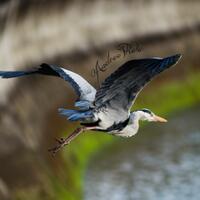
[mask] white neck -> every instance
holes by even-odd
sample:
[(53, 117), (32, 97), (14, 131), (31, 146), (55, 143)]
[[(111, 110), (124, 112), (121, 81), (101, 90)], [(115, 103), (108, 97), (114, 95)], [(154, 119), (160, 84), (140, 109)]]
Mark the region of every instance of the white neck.
[(140, 111), (133, 111), (135, 112), (131, 112), (130, 115), (130, 124), (140, 123), (139, 122), (139, 120), (143, 117), (143, 113)]
[(134, 112), (133, 111), (130, 115), (130, 119), (128, 125), (121, 131), (117, 135), (124, 137), (130, 137), (134, 135), (138, 132), (139, 126), (139, 119), (141, 118), (141, 114), (137, 112), (140, 112), (138, 111)]
[(133, 123), (140, 120), (148, 120), (148, 115), (142, 111), (140, 110), (136, 111), (135, 111), (130, 114), (131, 119), (132, 117)]

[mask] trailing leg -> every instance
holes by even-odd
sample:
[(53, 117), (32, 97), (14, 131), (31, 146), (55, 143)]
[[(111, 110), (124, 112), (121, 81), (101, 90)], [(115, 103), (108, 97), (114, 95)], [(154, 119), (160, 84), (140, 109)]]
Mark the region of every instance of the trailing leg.
[(59, 139), (56, 139), (57, 143), (58, 144), (54, 147), (47, 150), (54, 155), (63, 147), (66, 145), (67, 145), (76, 137), (82, 132), (86, 130), (86, 128), (85, 127), (81, 127), (76, 129), (75, 130), (75, 131), (71, 133), (68, 137)]

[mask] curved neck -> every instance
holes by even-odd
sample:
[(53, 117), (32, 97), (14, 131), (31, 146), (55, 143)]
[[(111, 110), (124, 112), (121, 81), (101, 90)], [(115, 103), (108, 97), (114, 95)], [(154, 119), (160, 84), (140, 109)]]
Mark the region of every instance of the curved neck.
[(130, 115), (129, 120), (129, 124), (130, 126), (134, 126), (135, 128), (138, 127), (139, 127), (139, 121), (141, 117), (140, 113), (137, 112), (139, 111), (134, 111), (136, 112), (132, 112)]
[(133, 112), (131, 114), (130, 112), (129, 122), (125, 128), (124, 126), (124, 129), (120, 132), (122, 133), (118, 134), (119, 136), (126, 137), (130, 137), (134, 135), (138, 132), (139, 126), (139, 121), (140, 117), (137, 113)]
[(140, 122), (138, 121), (144, 117), (144, 115), (142, 111), (135, 111), (130, 113), (130, 118), (133, 123), (136, 122), (134, 123), (138, 122)]

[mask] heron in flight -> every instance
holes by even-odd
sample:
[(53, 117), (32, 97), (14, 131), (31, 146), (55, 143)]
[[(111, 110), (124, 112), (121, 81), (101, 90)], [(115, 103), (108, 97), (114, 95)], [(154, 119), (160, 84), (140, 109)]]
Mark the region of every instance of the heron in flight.
[(74, 106), (79, 109), (75, 110), (60, 108), (59, 111), (60, 114), (66, 116), (69, 121), (80, 121), (81, 126), (66, 138), (56, 139), (57, 143), (53, 148), (49, 149), (50, 152), (54, 154), (63, 147), (68, 144), (83, 131), (92, 130), (106, 132), (113, 135), (124, 137), (130, 137), (136, 134), (139, 128), (139, 120), (144, 120), (151, 122), (167, 122), (167, 120), (154, 114), (153, 112), (148, 109), (142, 109), (131, 112), (131, 108), (138, 94), (143, 88), (153, 77), (177, 63), (181, 56), (180, 54), (175, 55), (163, 58), (148, 58), (131, 60), (126, 62), (113, 73), (105, 79), (100, 88), (97, 90), (81, 76), (71, 71), (54, 65), (42, 64), (38, 67), (27, 71), (0, 71), (0, 76), (3, 78), (12, 78), (35, 74), (49, 75), (59, 77), (70, 83), (78, 96)]

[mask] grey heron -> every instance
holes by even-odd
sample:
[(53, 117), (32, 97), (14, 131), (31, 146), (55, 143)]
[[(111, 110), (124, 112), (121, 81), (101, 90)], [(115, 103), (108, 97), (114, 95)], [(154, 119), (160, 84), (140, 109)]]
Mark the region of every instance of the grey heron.
[(78, 110), (73, 110), (61, 108), (59, 110), (59, 114), (66, 116), (69, 121), (80, 121), (81, 126), (78, 128), (66, 138), (56, 139), (57, 143), (55, 147), (48, 150), (54, 154), (64, 146), (68, 144), (83, 131), (92, 130), (106, 132), (113, 135), (124, 137), (130, 137), (136, 134), (139, 128), (139, 120), (145, 120), (151, 122), (167, 122), (167, 120), (154, 114), (153, 112), (148, 109), (142, 109), (131, 112), (131, 108), (138, 94), (151, 79), (163, 71), (176, 64), (181, 57), (180, 53), (175, 55), (163, 58), (152, 58), (136, 59), (128, 61), (119, 67), (116, 71), (106, 78), (99, 89), (97, 90), (82, 77), (79, 75), (73, 72), (58, 66), (46, 64), (42, 64), (38, 67), (25, 71), (0, 71), (0, 76), (3, 78), (10, 78), (19, 77), (27, 75), (38, 74), (56, 76), (61, 78), (70, 83), (78, 96), (75, 106)]

